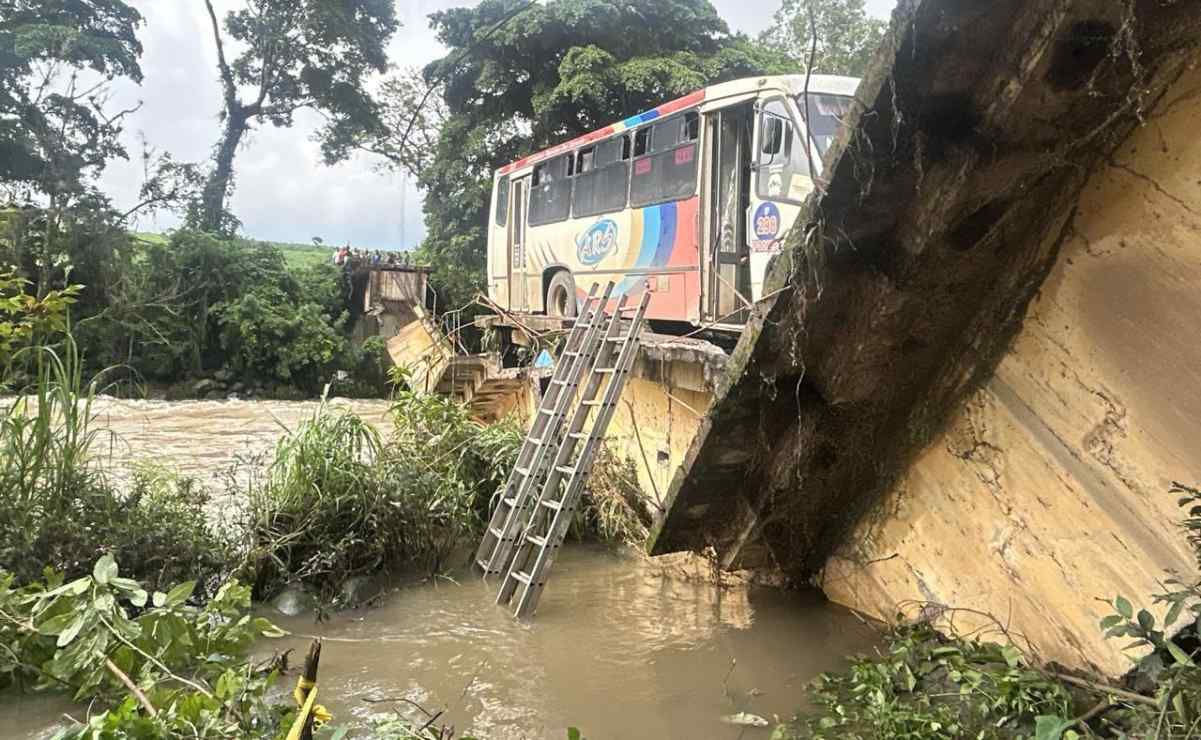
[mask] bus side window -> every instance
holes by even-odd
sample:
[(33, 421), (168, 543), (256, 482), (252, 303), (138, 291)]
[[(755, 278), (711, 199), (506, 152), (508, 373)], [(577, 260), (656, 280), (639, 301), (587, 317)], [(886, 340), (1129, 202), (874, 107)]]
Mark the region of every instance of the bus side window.
[(495, 220), (496, 225), (502, 227), (506, 225), (507, 218), (509, 191), (509, 179), (507, 175), (498, 180), (497, 189)]
[(635, 132), (634, 147), (634, 156), (639, 157), (647, 154), (650, 149), (652, 126), (647, 126)]
[(577, 155), (575, 173), (579, 175), (594, 169), (594, 164), (596, 147), (589, 147), (580, 150)]
[(561, 221), (569, 216), (571, 202), (572, 180), (568, 175), (572, 168), (573, 154), (566, 154), (536, 165), (534, 169), (531, 187), (528, 198), (528, 225), (533, 226)]
[(699, 116), (694, 110), (684, 114), (672, 116), (653, 124), (650, 128), (653, 132), (649, 137), (650, 150), (640, 150), (636, 137), (630, 191), (630, 205), (637, 207), (683, 199), (695, 195), (698, 169), (697, 142), (693, 132), (699, 137)]
[(809, 162), (805, 144), (797, 132), (782, 100), (772, 99), (764, 105), (760, 120), (760, 143), (758, 156), (757, 193), (761, 199), (799, 202), (803, 197), (804, 184), (800, 179), (807, 182), (809, 177)]
[[(575, 179), (572, 198), (572, 215), (577, 218), (621, 210), (626, 207), (629, 175), (628, 153), (630, 144), (628, 135), (610, 139), (580, 152), (581, 162), (578, 175)], [(586, 151), (590, 156), (586, 158), (582, 157)]]

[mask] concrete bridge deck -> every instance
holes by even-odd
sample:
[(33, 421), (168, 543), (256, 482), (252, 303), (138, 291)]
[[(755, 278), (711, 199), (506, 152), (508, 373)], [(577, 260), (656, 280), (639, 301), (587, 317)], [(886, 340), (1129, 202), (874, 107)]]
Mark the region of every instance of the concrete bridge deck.
[[(797, 580), (813, 580), (920, 454), (940, 434), (965, 399), (991, 378), (1071, 232), (1071, 220), (1090, 173), (1109, 158), (1197, 58), (1196, 43), (1201, 37), (1201, 1), (1099, 0), (901, 0), (886, 41), (862, 85), (848, 131), (827, 155), (828, 179), (770, 272), (767, 294), (788, 287), (757, 307), (667, 495), (667, 512), (652, 534), (652, 553), (713, 548), (725, 567), (773, 565)], [(951, 552), (938, 568), (955, 568)]]

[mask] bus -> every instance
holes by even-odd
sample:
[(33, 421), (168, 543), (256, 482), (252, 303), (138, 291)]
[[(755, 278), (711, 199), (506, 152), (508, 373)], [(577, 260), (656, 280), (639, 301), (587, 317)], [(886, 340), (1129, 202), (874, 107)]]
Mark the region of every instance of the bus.
[(593, 284), (615, 281), (614, 299), (627, 294), (633, 301), (649, 290), (648, 319), (737, 332), (745, 322), (755, 301), (761, 299), (767, 267), (799, 213), (844, 116), (850, 111), (858, 80), (850, 77), (789, 75), (744, 79), (714, 85), (501, 167), (494, 175), (488, 231), (487, 266), (489, 299), (508, 312), (571, 318)]

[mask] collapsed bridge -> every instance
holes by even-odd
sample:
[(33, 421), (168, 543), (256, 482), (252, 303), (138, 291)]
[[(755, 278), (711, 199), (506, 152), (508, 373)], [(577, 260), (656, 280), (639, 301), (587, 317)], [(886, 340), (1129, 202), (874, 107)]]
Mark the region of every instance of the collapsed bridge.
[[(1164, 568), (1192, 568), (1164, 504), (1147, 499), (1172, 462), (1181, 474), (1201, 474), (1186, 448), (1168, 443), (1149, 482), (1124, 480), (1113, 437), (1129, 423), (1102, 386), (1094, 392), (1018, 392), (995, 376), (1045, 281), (1074, 246), (1083, 190), (1151, 112), (1197, 99), (1201, 1), (1032, 0), (1002, 3), (962, 0), (901, 0), (884, 45), (858, 91), (859, 104), (826, 161), (827, 180), (769, 272), (768, 298), (757, 306), (667, 494), (666, 511), (652, 535), (651, 553), (712, 548), (724, 567), (775, 567), (797, 580), (819, 579), (835, 598), (889, 618), (903, 600), (967, 604), (1011, 616), (1053, 659), (1115, 671), (1124, 665), (1116, 650), (1100, 641), (1092, 599), (1129, 587), (1141, 599)], [(944, 439), (966, 403), (997, 406), (1020, 421), (1035, 450), (1012, 457), (1022, 464), (1051, 459), (1045, 478), (1019, 482), (1038, 490), (1022, 495), (1004, 489), (1004, 451), (977, 428), (969, 441)], [(963, 497), (945, 468), (912, 478), (940, 441), (999, 509)], [(1190, 253), (1147, 257), (1146, 269), (1179, 270), (1201, 278), (1197, 230), (1182, 239), (1178, 231), (1165, 234)], [(942, 529), (896, 507), (897, 486), (920, 488), (920, 505), (935, 511)], [(1065, 418), (1093, 413), (1096, 396), (1108, 399), (1094, 434), (1073, 440)], [(955, 534), (958, 551), (887, 528), (890, 516), (931, 535)], [(1170, 192), (1156, 218), (1195, 219), (1199, 211)], [(1142, 333), (1196, 329), (1178, 318), (1156, 322), (1129, 317)], [(1072, 357), (1073, 338), (1050, 375), (1068, 376), (1088, 358)], [(1172, 428), (1198, 438), (1201, 414)], [(1097, 531), (1069, 527), (1064, 515), (1091, 523)], [(1095, 559), (1089, 565), (1058, 561), (1064, 554)], [(1165, 362), (1179, 348), (1175, 343), (1155, 348)], [(1043, 557), (1060, 565), (1051, 575), (1036, 568)], [(1074, 538), (1071, 547), (1054, 539), (1057, 526)], [(1023, 511), (1038, 495), (1048, 498), (1045, 508)], [(1118, 543), (1090, 551), (1088, 538)], [(955, 569), (968, 570), (973, 582), (955, 581)], [(1121, 372), (1097, 373), (1116, 386)], [(1197, 381), (1186, 369), (1175, 382)], [(965, 560), (996, 564), (966, 569)], [(1091, 310), (1121, 310), (1102, 301)], [(1144, 187), (1157, 199), (1164, 186)]]

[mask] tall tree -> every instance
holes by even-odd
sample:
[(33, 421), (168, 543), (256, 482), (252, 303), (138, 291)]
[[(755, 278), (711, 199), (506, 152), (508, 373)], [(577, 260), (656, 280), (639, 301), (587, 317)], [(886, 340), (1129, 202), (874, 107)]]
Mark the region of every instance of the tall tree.
[[(364, 135), (367, 142), (394, 149), (390, 159), (408, 168), (413, 161), (424, 196), (427, 236), (420, 250), (435, 269), (434, 278), (447, 302), (459, 306), (484, 284), (487, 212), (494, 169), (523, 155), (647, 109), (709, 84), (778, 70), (778, 57), (743, 36), (732, 34), (708, 0), (551, 0), (544, 5), (521, 0), (484, 0), (475, 7), (450, 9), (430, 15), (431, 27), (450, 53), (424, 69), (425, 84), (439, 84), (445, 110), (429, 119), (418, 118), (411, 138)], [(422, 85), (397, 101), (403, 121), (418, 107)], [(425, 135), (431, 121), (439, 126), (436, 141)], [(401, 151), (400, 147), (420, 147), (422, 151)]]
[(88, 176), (95, 175), (112, 158), (126, 156), (118, 140), (122, 119), (129, 111), (106, 111), (106, 85), (120, 76), (140, 82), (143, 76), (138, 63), (142, 48), (135, 33), (143, 21), (140, 14), (121, 0), (0, 0), (0, 181), (10, 184), (24, 183), (48, 198), (53, 206), (83, 193)]
[[(296, 111), (306, 108), (319, 110), (330, 120), (325, 135), (333, 135), (344, 128), (370, 126), (377, 109), (364, 83), (368, 74), (387, 70), (386, 44), (399, 25), (392, 0), (246, 0), (246, 7), (226, 14), (223, 31), (211, 0), (205, 0), (218, 57), (218, 69), (223, 95), (223, 132), (214, 152), (213, 168), (204, 188), (201, 202), (189, 217), (191, 224), (209, 232), (229, 233), (235, 224), (225, 207), (234, 181), (234, 160), (239, 146), (254, 123), (268, 122), (279, 127), (291, 126)], [(226, 55), (226, 37), (236, 42), (242, 51), (232, 61)]]
[(799, 70), (806, 70), (813, 55), (813, 73), (862, 76), (882, 38), (887, 24), (866, 14), (864, 0), (783, 0), (782, 7), (773, 15), (773, 25), (761, 34), (760, 41), (786, 55)]

